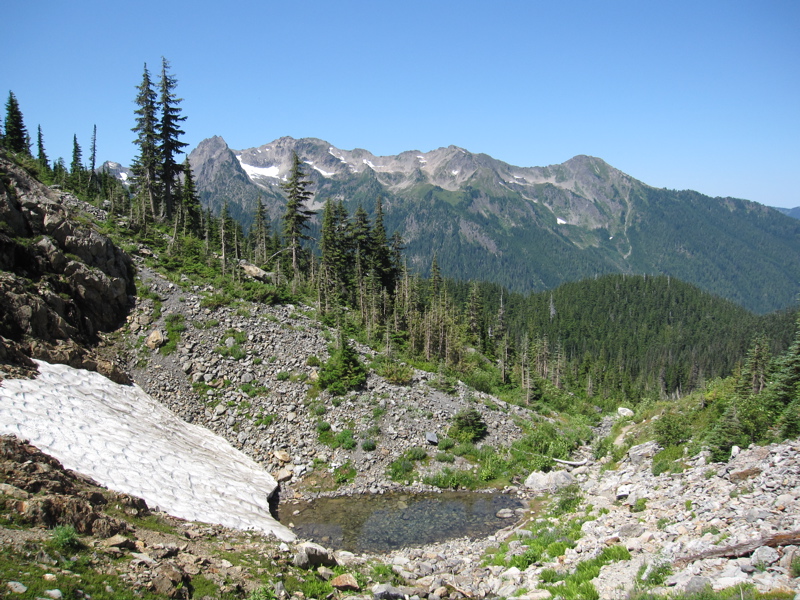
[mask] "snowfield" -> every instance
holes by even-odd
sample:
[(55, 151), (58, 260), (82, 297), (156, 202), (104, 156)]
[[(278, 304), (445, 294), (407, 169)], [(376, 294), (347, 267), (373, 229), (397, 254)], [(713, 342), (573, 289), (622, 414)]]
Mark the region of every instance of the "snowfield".
[(40, 374), (35, 380), (17, 379), (0, 381), (0, 433), (16, 435), (58, 459), (65, 467), (90, 476), (109, 489), (142, 497), (150, 505), (180, 518), (218, 524), (236, 529), (252, 529), (270, 533), (285, 541), (294, 540), (294, 534), (270, 516), (268, 499), (278, 485), (273, 477), (254, 461), (230, 445), (228, 441), (204, 428), (184, 422), (138, 387), (119, 385), (96, 373), (37, 361)]

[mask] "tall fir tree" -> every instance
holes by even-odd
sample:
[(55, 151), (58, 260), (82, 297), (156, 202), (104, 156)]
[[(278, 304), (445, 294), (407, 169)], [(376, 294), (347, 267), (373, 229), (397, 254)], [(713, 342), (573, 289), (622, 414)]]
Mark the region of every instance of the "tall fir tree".
[(97, 127), (95, 123), (93, 127), (90, 150), (90, 156), (88, 176), (87, 187), (87, 195), (92, 199), (99, 190), (99, 183), (96, 172), (96, 159)]
[(45, 151), (41, 126), (39, 125), (37, 128), (37, 161), (42, 169), (48, 172), (50, 168), (49, 165), (48, 158)]
[(158, 123), (156, 101), (157, 97), (146, 64), (145, 64), (141, 83), (137, 88), (137, 94), (135, 102), (138, 107), (135, 111), (136, 117), (136, 122), (132, 130), (137, 136), (134, 142), (138, 148), (138, 153), (133, 162), (132, 169), (137, 187), (138, 194), (142, 201), (142, 208), (148, 206), (152, 217), (156, 218), (159, 213), (158, 200), (158, 175), (160, 158), (157, 129)]
[(258, 264), (264, 265), (270, 257), (272, 253), (271, 236), (271, 228), (267, 218), (266, 210), (261, 195), (259, 195), (255, 212), (253, 224), (250, 231), (250, 236), (252, 237), (254, 257), (254, 261)]
[(283, 221), (284, 225), (283, 232), (291, 257), (291, 268), (295, 277), (300, 274), (300, 262), (302, 250), (301, 241), (309, 239), (305, 231), (308, 227), (308, 222), (315, 213), (307, 209), (306, 203), (311, 200), (313, 195), (309, 188), (311, 181), (306, 179), (298, 155), (294, 152), (292, 162), (292, 167), (287, 180), (282, 186), (287, 195), (287, 203)]
[(183, 185), (181, 193), (181, 199), (184, 218), (184, 235), (189, 233), (199, 238), (202, 232), (201, 225), (201, 214), (202, 210), (196, 189), (189, 161), (187, 156), (183, 165)]
[(82, 150), (78, 142), (76, 134), (73, 137), (73, 144), (72, 159), (70, 165), (69, 184), (75, 192), (83, 192), (85, 187), (85, 170), (82, 161)]
[(158, 146), (161, 163), (160, 174), (162, 202), (162, 217), (168, 220), (172, 218), (174, 207), (174, 191), (177, 177), (182, 171), (183, 167), (181, 163), (177, 161), (177, 157), (188, 144), (179, 140), (185, 132), (180, 127), (180, 122), (185, 121), (186, 117), (181, 115), (181, 110), (178, 105), (183, 101), (175, 95), (175, 90), (177, 83), (177, 79), (169, 73), (169, 63), (166, 58), (162, 57), (162, 68), (159, 86), (159, 95), (160, 123), (158, 129), (159, 144)]
[(382, 200), (378, 196), (376, 203), (375, 214), (372, 227), (370, 234), (371, 256), (371, 266), (379, 280), (382, 286), (390, 292), (394, 290), (394, 283), (395, 274), (392, 265), (391, 251), (387, 239), (383, 216)]
[(3, 138), (5, 147), (12, 152), (30, 155), (29, 138), (27, 130), (24, 124), (23, 116), (14, 93), (10, 91), (6, 106), (6, 112), (4, 125), (5, 129), (4, 138)]

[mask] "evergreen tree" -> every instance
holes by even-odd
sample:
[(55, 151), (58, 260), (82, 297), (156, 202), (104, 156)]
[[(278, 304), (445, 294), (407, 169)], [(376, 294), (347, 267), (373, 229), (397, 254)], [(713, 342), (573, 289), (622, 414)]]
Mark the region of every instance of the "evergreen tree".
[(375, 215), (370, 235), (370, 243), (371, 267), (375, 272), (380, 281), (381, 285), (391, 293), (394, 289), (394, 272), (392, 262), (391, 251), (388, 244), (383, 218), (382, 200), (379, 196), (376, 203)]
[(283, 190), (287, 193), (287, 203), (285, 213), (283, 217), (284, 227), (283, 231), (286, 242), (291, 255), (291, 267), (295, 278), (300, 272), (301, 241), (309, 239), (305, 231), (308, 227), (307, 221), (316, 213), (307, 209), (305, 205), (312, 197), (312, 193), (308, 188), (311, 183), (309, 180), (304, 179), (305, 175), (302, 170), (300, 160), (296, 153), (293, 153), (292, 166), (288, 179), (282, 186)]
[(73, 145), (72, 158), (70, 166), (69, 183), (72, 188), (77, 192), (83, 192), (84, 180), (85, 178), (84, 167), (82, 163), (82, 150), (77, 140), (77, 136), (73, 135)]
[(261, 195), (259, 195), (253, 223), (251, 228), (250, 235), (253, 241), (254, 261), (259, 264), (265, 265), (272, 253), (272, 250), (270, 225), (267, 219), (267, 214), (262, 199)]
[(6, 105), (4, 144), (7, 149), (13, 152), (30, 155), (29, 138), (17, 100), (14, 94), (10, 91)]
[(187, 144), (178, 139), (185, 132), (179, 128), (180, 123), (187, 118), (180, 115), (181, 111), (178, 105), (183, 100), (176, 96), (175, 90), (177, 83), (176, 78), (169, 74), (169, 62), (162, 56), (162, 69), (159, 88), (160, 123), (158, 129), (159, 144), (158, 149), (161, 162), (160, 169), (160, 175), (162, 199), (162, 216), (168, 220), (172, 218), (174, 208), (173, 189), (175, 185), (176, 179), (183, 169), (183, 165), (176, 160), (177, 156)]
[(93, 132), (91, 140), (90, 155), (90, 160), (87, 187), (87, 192), (90, 198), (94, 197), (95, 193), (98, 189), (98, 180), (95, 172), (96, 166), (96, 150), (97, 128), (96, 123), (93, 127)]
[(356, 259), (364, 270), (370, 269), (370, 252), (372, 249), (372, 239), (369, 222), (369, 217), (363, 207), (359, 204), (353, 217), (353, 221), (350, 227), (350, 237), (352, 241)]
[(796, 335), (787, 352), (777, 361), (777, 369), (770, 384), (765, 390), (767, 401), (777, 409), (784, 410), (786, 406), (800, 398), (800, 313), (796, 325)]
[(65, 185), (67, 182), (67, 178), (68, 172), (63, 158), (59, 157), (53, 164), (53, 182), (58, 185)]
[(160, 161), (157, 126), (156, 94), (153, 87), (149, 72), (145, 63), (142, 81), (137, 88), (138, 92), (135, 101), (138, 107), (135, 112), (136, 116), (136, 123), (132, 130), (138, 135), (134, 142), (138, 148), (138, 153), (132, 165), (132, 169), (140, 196), (149, 205), (150, 213), (154, 219), (159, 213), (158, 206), (158, 173)]
[(431, 298), (434, 299), (438, 298), (442, 289), (443, 280), (441, 274), (438, 264), (437, 255), (434, 253), (431, 266), (430, 284), (431, 294)]
[(183, 166), (184, 181), (181, 196), (182, 207), (184, 216), (184, 234), (189, 233), (197, 237), (201, 237), (201, 214), (202, 210), (193, 179), (188, 157), (186, 157)]
[(47, 156), (45, 150), (43, 140), (43, 136), (40, 124), (37, 128), (37, 160), (40, 166), (45, 170), (49, 170), (49, 164)]

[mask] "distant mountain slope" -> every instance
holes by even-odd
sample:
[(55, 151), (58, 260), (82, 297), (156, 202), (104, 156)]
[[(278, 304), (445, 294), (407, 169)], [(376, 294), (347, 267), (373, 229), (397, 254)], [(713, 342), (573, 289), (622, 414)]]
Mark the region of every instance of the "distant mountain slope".
[(791, 208), (774, 207), (774, 209), (788, 216), (796, 219), (800, 219), (800, 207)]
[(489, 280), (519, 291), (551, 289), (559, 284), (607, 273), (669, 274), (732, 300), (752, 310), (764, 312), (794, 304), (800, 289), (800, 223), (758, 203), (728, 198), (711, 198), (695, 192), (659, 189), (648, 186), (595, 157), (577, 156), (562, 164), (545, 167), (518, 167), (453, 146), (424, 153), (412, 151), (381, 158), (361, 149), (339, 150), (323, 140), (282, 138), (259, 147), (240, 151), (230, 149), (221, 137), (203, 140), (189, 157), (202, 202), (217, 212), (226, 200), (232, 215), (248, 226), (258, 196), (262, 196), (272, 218), (279, 219), (286, 205), (279, 185), (290, 169), (292, 152), (299, 154), (314, 185), (316, 209), (328, 198), (344, 201), (351, 214), (360, 203), (371, 214), (378, 196), (383, 198), (387, 230), (401, 232), (411, 268), (426, 274), (435, 253), (443, 274), (455, 278)]

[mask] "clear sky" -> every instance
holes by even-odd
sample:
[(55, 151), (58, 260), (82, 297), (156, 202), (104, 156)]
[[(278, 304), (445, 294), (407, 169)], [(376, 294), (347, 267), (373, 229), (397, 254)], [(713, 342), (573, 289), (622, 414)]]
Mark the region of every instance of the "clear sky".
[(558, 164), (578, 154), (594, 155), (651, 186), (696, 190), (712, 196), (734, 196), (782, 207), (800, 206), (800, 1), (615, 0), (549, 1), (404, 0), (400, 2), (243, 0), (239, 2), (166, 0), (130, 2), (13, 0), (2, 8), (3, 34), (0, 39), (0, 95), (5, 105), (9, 89), (15, 93), (32, 138), (41, 124), (48, 156), (70, 158), (75, 133), (88, 161), (92, 127), (98, 126), (98, 159), (129, 164), (134, 155), (133, 137), (135, 87), (140, 83), (145, 62), (155, 78), (164, 55), (178, 80), (189, 150), (205, 138), (220, 134), (234, 150), (255, 147), (283, 136), (321, 138), (342, 149), (364, 148), (377, 155), (394, 155), (406, 150), (427, 151), (452, 144), (520, 166)]

